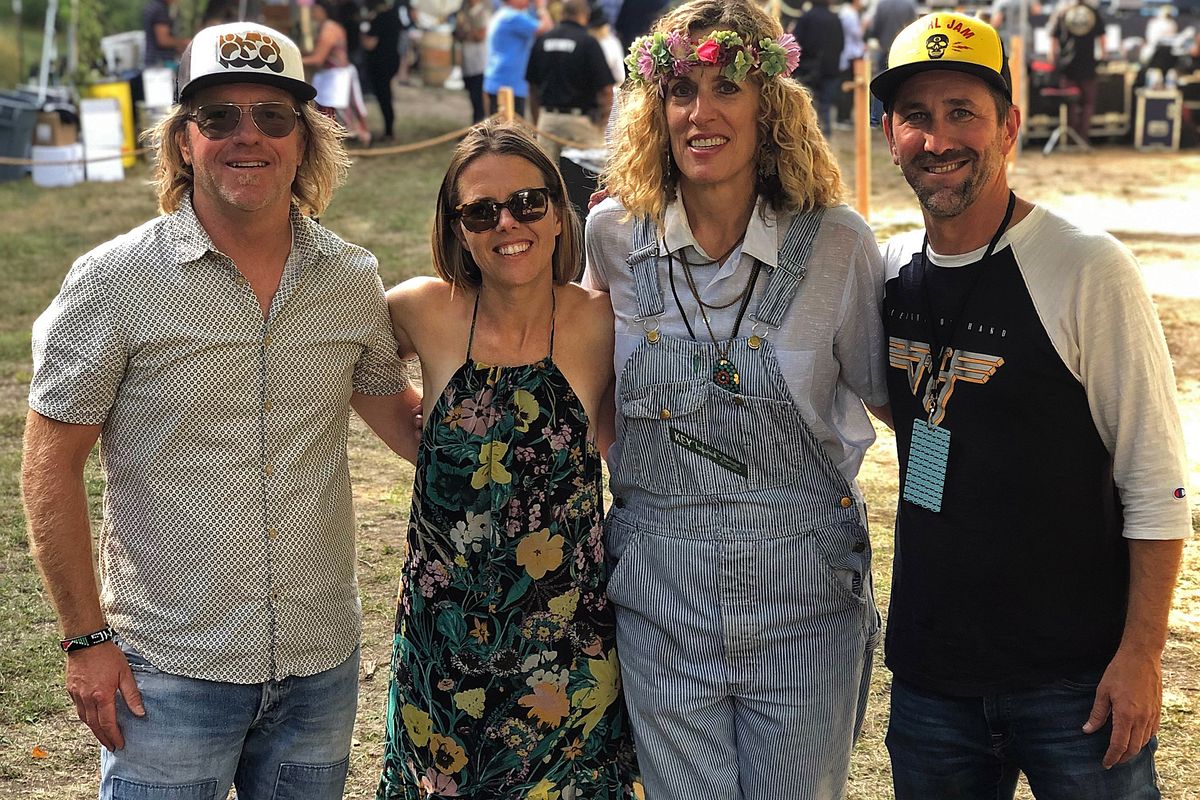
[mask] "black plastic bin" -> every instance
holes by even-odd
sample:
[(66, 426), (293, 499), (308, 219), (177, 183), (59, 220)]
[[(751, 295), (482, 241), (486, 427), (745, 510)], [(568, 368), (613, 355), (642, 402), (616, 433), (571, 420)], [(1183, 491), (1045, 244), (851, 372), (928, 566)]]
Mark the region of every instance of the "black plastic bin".
[[(31, 154), (32, 134), (38, 110), (36, 102), (24, 94), (0, 92), (0, 155), (8, 158), (29, 159)], [(28, 166), (20, 165), (0, 164), (0, 182), (18, 179), (24, 176), (29, 170)]]

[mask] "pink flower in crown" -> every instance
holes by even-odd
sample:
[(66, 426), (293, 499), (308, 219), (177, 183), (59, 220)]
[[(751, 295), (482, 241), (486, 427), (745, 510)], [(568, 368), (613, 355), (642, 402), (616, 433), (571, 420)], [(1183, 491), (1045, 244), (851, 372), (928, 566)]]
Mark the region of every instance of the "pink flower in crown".
[(720, 46), (714, 39), (709, 39), (696, 48), (696, 54), (697, 58), (701, 63), (710, 64), (717, 64), (720, 53)]
[(782, 36), (777, 39), (777, 43), (783, 48), (786, 54), (787, 64), (786, 70), (789, 75), (795, 71), (799, 64), (801, 55), (801, 48), (796, 41), (793, 35), (789, 33)]
[(646, 81), (649, 82), (653, 80), (657, 66), (653, 56), (648, 47), (639, 54), (637, 65), (639, 75)]
[(679, 31), (673, 31), (666, 36), (665, 45), (671, 58), (673, 76), (678, 77), (686, 75), (691, 71), (693, 65), (689, 58), (690, 42), (687, 36)]

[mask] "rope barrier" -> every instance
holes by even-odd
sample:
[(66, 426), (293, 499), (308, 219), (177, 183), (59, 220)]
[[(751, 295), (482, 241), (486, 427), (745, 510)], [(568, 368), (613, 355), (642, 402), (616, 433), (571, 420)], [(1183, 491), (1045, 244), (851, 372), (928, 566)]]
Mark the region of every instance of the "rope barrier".
[(563, 138), (540, 129), (523, 117), (516, 117), (517, 121), (541, 137), (543, 137), (565, 148), (583, 149), (584, 150), (595, 149), (601, 145), (579, 143), (568, 139)]
[[(469, 125), (431, 138), (416, 142), (369, 149), (354, 149), (349, 152), (352, 157), (375, 157), (405, 154), (437, 146), (461, 138), (470, 131), (473, 125)], [(131, 156), (139, 156), (154, 152), (154, 148), (139, 148), (132, 150), (124, 150), (116, 154), (74, 159), (39, 160), (0, 156), (0, 165), (25, 166), (52, 166), (82, 164), (121, 159)], [(544, 134), (565, 146), (577, 147), (585, 149), (589, 146), (566, 141)], [(516, 118), (520, 123), (530, 127), (530, 123), (522, 118)], [(501, 117), (499, 113), (493, 117)]]
[(23, 166), (52, 166), (82, 164), (113, 160), (142, 155), (151, 152), (151, 148), (139, 148), (132, 150), (123, 150), (118, 153), (81, 159), (41, 160), (35, 160), (0, 156), (0, 165)]
[(352, 157), (372, 157), (393, 155), (414, 152), (442, 144), (463, 137), (474, 126), (467, 126), (424, 141), (380, 148), (364, 149), (356, 149), (351, 151)]

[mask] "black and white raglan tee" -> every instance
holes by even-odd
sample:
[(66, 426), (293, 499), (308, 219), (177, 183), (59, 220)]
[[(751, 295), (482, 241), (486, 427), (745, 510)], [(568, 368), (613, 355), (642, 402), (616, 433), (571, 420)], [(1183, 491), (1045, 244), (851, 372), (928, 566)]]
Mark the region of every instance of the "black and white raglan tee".
[[(895, 237), (884, 249), (887, 276), (883, 314), (889, 347), (888, 388), (895, 422), (903, 493), (915, 420), (930, 422), (925, 399), (932, 370), (942, 371), (936, 424), (951, 434), (940, 512), (901, 498), (897, 517), (895, 566), (887, 635), (887, 665), (899, 679), (944, 694), (974, 696), (1032, 686), (1105, 666), (1117, 648), (1123, 628), (1128, 587), (1128, 539), (1181, 539), (1190, 535), (1190, 518), (1185, 489), (1186, 461), (1171, 364), (1161, 327), (1134, 257), (1109, 234), (1085, 232), (1043, 208), (1038, 207), (1004, 234), (990, 258), (980, 262), (987, 248), (954, 257), (928, 252), (923, 267), (912, 259), (921, 250), (923, 230)], [(928, 356), (934, 339), (951, 347), (943, 359)]]

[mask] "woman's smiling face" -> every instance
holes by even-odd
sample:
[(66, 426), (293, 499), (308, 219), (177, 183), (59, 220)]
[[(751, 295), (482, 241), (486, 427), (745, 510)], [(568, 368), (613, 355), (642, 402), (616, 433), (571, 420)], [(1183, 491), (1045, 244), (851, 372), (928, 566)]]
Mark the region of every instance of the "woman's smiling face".
[(692, 70), (688, 75), (670, 80), (666, 87), (665, 108), (671, 150), (680, 174), (680, 185), (709, 186), (743, 183), (753, 192), (758, 144), (757, 120), (760, 110), (760, 86), (752, 79), (737, 83), (721, 75), (719, 66), (705, 66)]
[[(544, 217), (534, 222), (524, 223), (517, 221), (507, 208), (501, 208), (496, 226), (479, 233), (470, 232), (458, 219), (454, 221), (460, 240), (469, 251), (481, 271), (483, 283), (525, 284), (541, 277), (552, 277), (554, 252), (558, 236), (563, 228), (553, 197)], [(525, 189), (546, 187), (546, 180), (536, 165), (519, 156), (488, 154), (479, 157), (464, 167), (458, 178), (456, 196), (459, 205), (485, 200), (504, 202), (515, 192)]]

